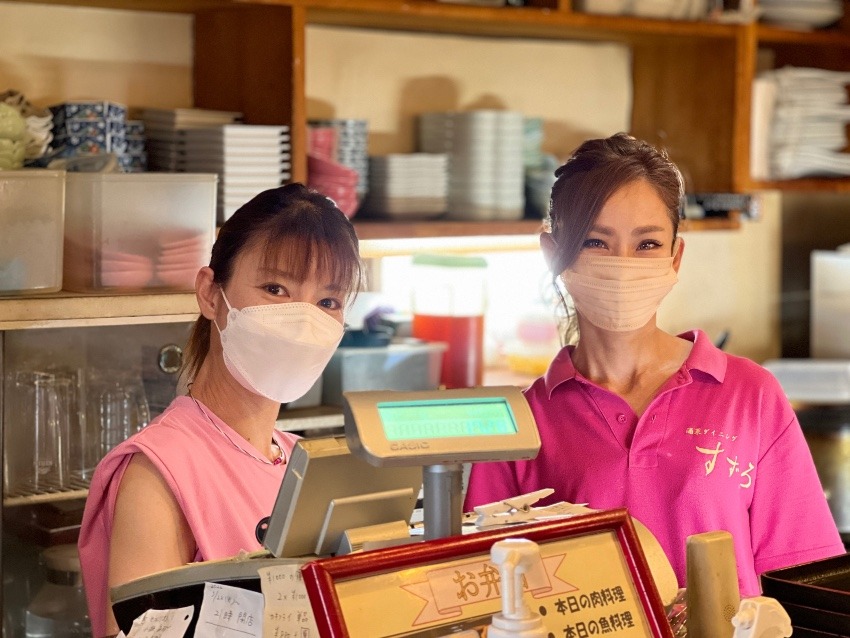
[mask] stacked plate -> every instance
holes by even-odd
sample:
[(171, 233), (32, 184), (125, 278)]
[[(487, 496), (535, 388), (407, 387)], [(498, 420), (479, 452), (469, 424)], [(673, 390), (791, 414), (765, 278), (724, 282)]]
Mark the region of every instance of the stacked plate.
[(413, 153), (415, 154), (395, 154), (371, 157), (369, 171), (369, 190), (362, 207), (365, 213), (373, 216), (412, 219), (416, 218), (421, 219), (439, 217), (447, 211), (448, 168), (448, 155), (442, 154)]
[(139, 118), (143, 121), (147, 148), (149, 169), (154, 171), (177, 172), (178, 164), (183, 155), (181, 131), (193, 128), (214, 126), (232, 123), (241, 119), (241, 113), (198, 109), (185, 108), (181, 109), (143, 109)]
[[(331, 129), (335, 131), (333, 146), (328, 148), (326, 142), (319, 146), (320, 141), (324, 142), (324, 138), (317, 137), (316, 133), (311, 132), (311, 154), (333, 160), (357, 172), (358, 176), (358, 181), (356, 189), (358, 195), (362, 197), (366, 193), (368, 186), (368, 170), (369, 166), (368, 147), (368, 120), (356, 119), (329, 119), (327, 120), (311, 120), (309, 124), (310, 128)], [(316, 149), (312, 148), (315, 141)]]
[(152, 260), (145, 255), (120, 252), (106, 249), (101, 252), (100, 263), (100, 286), (105, 287), (117, 287), (129, 289), (144, 288), (150, 284), (154, 275), (154, 265)]
[[(753, 158), (766, 157), (767, 177), (775, 179), (789, 179), (807, 176), (839, 176), (850, 175), (850, 153), (845, 152), (850, 145), (847, 134), (847, 126), (850, 121), (850, 107), (847, 96), (847, 88), (850, 84), (850, 72), (839, 72), (817, 69), (786, 67), (759, 75), (754, 89)], [(753, 175), (762, 178), (760, 167), (753, 165)]]
[(824, 27), (834, 24), (843, 16), (843, 0), (760, 0), (758, 4), (761, 12), (761, 17), (763, 21), (774, 23), (785, 27), (805, 30)]
[(218, 222), (223, 223), (241, 206), (260, 192), (287, 183), (291, 177), (291, 146), (288, 126), (228, 124), (216, 126), (183, 129), (179, 134), (181, 154), (176, 158), (175, 169), (180, 172), (217, 173), (219, 177), (218, 185), (217, 214)]
[(181, 233), (165, 233), (158, 238), (158, 249), (156, 263), (156, 275), (158, 283), (166, 287), (182, 289), (193, 289), (197, 272), (208, 260), (210, 247), (208, 235), (186, 231)]
[(427, 153), (446, 153), (449, 157), (448, 213), (451, 218), (488, 220), (497, 219), (507, 220), (522, 218), (524, 210), (524, 119), (521, 113), (508, 111), (480, 110), (465, 112), (439, 112), (421, 114), (419, 121), (420, 149)]

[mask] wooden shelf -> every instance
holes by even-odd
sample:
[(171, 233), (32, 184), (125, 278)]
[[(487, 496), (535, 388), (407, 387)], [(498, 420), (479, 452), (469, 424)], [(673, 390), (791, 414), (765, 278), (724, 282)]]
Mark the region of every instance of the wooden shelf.
[(738, 215), (734, 215), (728, 218), (685, 219), (680, 221), (679, 232), (713, 231), (728, 230), (738, 230), (741, 226), (741, 222)]
[(6, 0), (10, 2), (15, 2), (25, 4), (45, 4), (66, 6), (100, 8), (171, 13), (195, 13), (204, 10), (236, 6), (237, 2), (233, 0)]
[[(410, 222), (388, 221), (359, 221), (355, 218), (353, 222), (358, 238), (362, 240), (376, 240), (454, 237), (503, 236), (518, 236), (537, 235), (544, 230), (543, 220), (527, 219), (516, 221), (443, 221), (439, 220)], [(741, 225), (737, 217), (731, 218), (713, 218), (698, 220), (683, 220), (680, 226), (680, 230), (701, 231), (738, 229)]]
[(452, 33), (493, 37), (634, 41), (669, 36), (734, 39), (740, 26), (703, 21), (675, 20), (660, 20), (623, 16), (597, 15), (543, 7), (486, 7), (470, 5), (438, 3), (431, 0), (269, 0), (273, 3), (307, 8), (307, 21), (316, 24), (424, 32)]
[(846, 178), (805, 178), (789, 180), (765, 181), (753, 181), (750, 185), (750, 190), (770, 190), (811, 192), (813, 191), (831, 193), (850, 193), (850, 177)]
[[(698, 20), (671, 20), (589, 14), (573, 10), (570, 0), (535, 0), (529, 7), (490, 7), (421, 0), (37, 0), (58, 5), (194, 13), (194, 94), (197, 107), (241, 111), (248, 123), (292, 125), (292, 176), (300, 182), (306, 179), (306, 126), (308, 105), (304, 64), (306, 27), (316, 24), (380, 30), (463, 35), (472, 37), (617, 42), (629, 46), (632, 54), (633, 102), (629, 132), (663, 146), (688, 176), (690, 188), (703, 192), (747, 192), (756, 185), (749, 179), (750, 94), (759, 48), (770, 48), (776, 66), (791, 65), (850, 71), (850, 17), (828, 29), (802, 31), (766, 24), (735, 24)], [(791, 190), (847, 191), (841, 180), (796, 180), (763, 186)], [(369, 238), (386, 239), (386, 229), (393, 228), (406, 237), (432, 236), (438, 231), (421, 227), (373, 226)], [(486, 234), (501, 235), (505, 229), (495, 229)]]
[(791, 29), (765, 24), (760, 24), (756, 26), (758, 43), (763, 44), (782, 44), (829, 47), (834, 47), (846, 49), (850, 48), (850, 33), (838, 28), (834, 28), (808, 31)]
[(496, 221), (454, 221), (432, 220), (410, 222), (394, 221), (360, 221), (355, 218), (353, 222), (358, 238), (364, 240), (446, 237), (488, 236), (505, 235), (523, 235), (536, 234), (542, 231), (542, 220)]
[(198, 308), (194, 293), (82, 294), (63, 291), (52, 294), (0, 298), (0, 330), (135, 324), (192, 321), (197, 318)]

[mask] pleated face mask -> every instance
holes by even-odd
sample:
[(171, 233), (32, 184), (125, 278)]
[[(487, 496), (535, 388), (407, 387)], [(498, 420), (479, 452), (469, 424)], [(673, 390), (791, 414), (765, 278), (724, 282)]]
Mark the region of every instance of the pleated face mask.
[(222, 290), (222, 296), (229, 309), (226, 327), (220, 331), (225, 365), (232, 376), (246, 389), (277, 402), (288, 403), (304, 395), (319, 377), (342, 339), (344, 329), (341, 323), (311, 303), (295, 302), (255, 306), (238, 309), (232, 308)]
[[(656, 258), (623, 257), (601, 256), (582, 253), (570, 269), (564, 271), (561, 277), (579, 313), (593, 325), (606, 330), (622, 332), (638, 329), (646, 325), (655, 314), (661, 302), (677, 281), (677, 274), (673, 266), (673, 256)], [(673, 248), (673, 255), (679, 250), (681, 239), (676, 238)]]

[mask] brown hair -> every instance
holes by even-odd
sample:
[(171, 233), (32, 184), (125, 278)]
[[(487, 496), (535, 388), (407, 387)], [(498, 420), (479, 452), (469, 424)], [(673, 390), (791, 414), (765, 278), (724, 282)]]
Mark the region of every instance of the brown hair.
[(607, 200), (621, 187), (636, 180), (644, 180), (650, 184), (667, 207), (675, 238), (684, 201), (684, 184), (680, 171), (663, 150), (658, 149), (625, 133), (618, 133), (607, 138), (589, 140), (580, 145), (555, 173), (556, 180), (552, 189), (548, 225), (553, 239), (558, 248), (556, 258), (549, 267), (556, 277), (572, 265), (580, 253), (583, 243)]
[(552, 189), (547, 227), (557, 248), (549, 265), (553, 278), (553, 285), (566, 315), (562, 318), (562, 344), (575, 343), (578, 338), (578, 324), (558, 284), (559, 275), (575, 262), (589, 233), (607, 200), (620, 188), (637, 180), (644, 180), (653, 187), (666, 207), (673, 226), (673, 238), (677, 236), (679, 221), (684, 205), (684, 182), (680, 171), (663, 150), (658, 149), (625, 133), (617, 133), (607, 138), (591, 139), (580, 145), (565, 163), (555, 171), (556, 180)]
[[(364, 278), (363, 265), (359, 255), (358, 241), (352, 224), (329, 198), (297, 182), (262, 192), (239, 208), (221, 227), (213, 247), (209, 265), (213, 272), (213, 281), (223, 287), (231, 278), (236, 259), (245, 251), (261, 245), (264, 253), (264, 265), (276, 264), (285, 258), (286, 270), (302, 281), (309, 276), (314, 265), (321, 273), (329, 275), (349, 296), (359, 290)], [(202, 315), (196, 321), (189, 339), (181, 373), (191, 380), (200, 368), (208, 353), (212, 322)]]

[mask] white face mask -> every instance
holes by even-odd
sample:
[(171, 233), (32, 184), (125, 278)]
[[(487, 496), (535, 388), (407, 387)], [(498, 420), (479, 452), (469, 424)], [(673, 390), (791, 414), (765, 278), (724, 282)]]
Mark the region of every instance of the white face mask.
[(252, 392), (281, 403), (288, 403), (304, 395), (320, 376), (342, 338), (344, 329), (341, 323), (314, 305), (302, 302), (291, 302), (247, 307), (240, 310), (232, 308), (222, 289), (222, 295), (229, 310), (225, 329), (220, 331), (225, 365), (233, 377), (244, 387)]
[[(603, 329), (613, 331), (628, 331), (644, 327), (655, 314), (661, 302), (677, 281), (677, 274), (673, 266), (673, 256), (659, 258), (643, 258), (600, 256), (582, 253), (570, 269), (562, 273), (562, 279), (579, 313), (592, 324)], [(677, 237), (673, 247), (673, 255), (678, 251), (681, 240)]]

